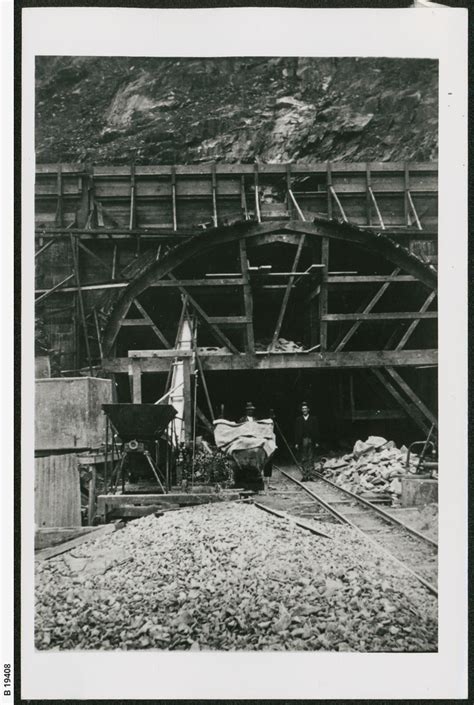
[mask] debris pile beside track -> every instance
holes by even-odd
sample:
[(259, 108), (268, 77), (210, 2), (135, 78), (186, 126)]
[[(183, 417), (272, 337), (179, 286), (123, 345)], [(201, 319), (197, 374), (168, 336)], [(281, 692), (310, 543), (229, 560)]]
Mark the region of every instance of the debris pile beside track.
[(364, 496), (369, 499), (389, 495), (393, 504), (397, 504), (401, 495), (401, 476), (415, 473), (418, 462), (418, 456), (411, 454), (409, 468), (406, 467), (407, 449), (404, 445), (399, 450), (393, 441), (388, 441), (382, 437), (370, 436), (366, 442), (359, 440), (355, 443), (352, 453), (337, 457), (325, 458), (315, 465), (316, 470), (343, 488)]
[(318, 537), (296, 527), (294, 523), (275, 518), (246, 503), (224, 503), (217, 506), (204, 505), (166, 514), (160, 519), (150, 516), (132, 522), (123, 529), (76, 548), (71, 552), (36, 564), (36, 647), (43, 649), (281, 650), (390, 651), (435, 651), (437, 647), (436, 600), (403, 569), (378, 553), (349, 527), (320, 524), (333, 539)]

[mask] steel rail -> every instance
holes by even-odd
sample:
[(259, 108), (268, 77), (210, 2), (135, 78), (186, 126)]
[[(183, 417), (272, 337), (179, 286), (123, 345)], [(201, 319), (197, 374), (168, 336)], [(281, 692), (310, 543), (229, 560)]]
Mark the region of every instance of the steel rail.
[(315, 527), (303, 521), (292, 516), (263, 504), (253, 501), (252, 503), (254, 506), (275, 516), (282, 519), (286, 519), (288, 521), (292, 521), (298, 526), (315, 534), (332, 540), (332, 537)]
[(331, 486), (336, 489), (339, 490), (377, 513), (390, 523), (397, 525), (401, 527), (416, 537), (438, 548), (438, 543), (434, 540), (406, 524), (371, 502), (348, 490), (339, 486), (316, 471), (317, 477)]
[(381, 545), (380, 542), (373, 538), (348, 518), (333, 508), (324, 500), (308, 488), (301, 482), (280, 468), (276, 468), (281, 472), (281, 474), (300, 487), (317, 502), (331, 513), (339, 518), (340, 521), (350, 526), (357, 531), (368, 541), (374, 545), (378, 551), (394, 561), (414, 577), (430, 592), (438, 597), (438, 591), (436, 587), (429, 582), (398, 558), (390, 551)]

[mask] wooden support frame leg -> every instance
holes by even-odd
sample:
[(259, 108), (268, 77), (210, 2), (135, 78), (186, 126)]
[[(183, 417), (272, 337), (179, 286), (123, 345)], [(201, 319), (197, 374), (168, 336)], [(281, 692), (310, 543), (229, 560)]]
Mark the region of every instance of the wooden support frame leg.
[(252, 354), (255, 352), (254, 330), (253, 321), (253, 299), (248, 267), (248, 260), (246, 242), (243, 237), (239, 242), (239, 253), (242, 276), (244, 283), (243, 287), (244, 309), (247, 320), (246, 327), (246, 351)]
[(319, 300), (320, 335), (320, 351), (323, 352), (327, 350), (328, 332), (328, 325), (327, 321), (323, 320), (323, 316), (327, 315), (328, 311), (328, 286), (327, 282), (328, 278), (329, 258), (329, 238), (323, 236), (321, 246), (321, 262), (324, 266), (322, 273), (322, 279), (320, 287)]
[(135, 358), (131, 358), (129, 368), (129, 374), (131, 378), (132, 403), (137, 404), (142, 404), (142, 373), (140, 360)]
[(76, 283), (79, 308), (83, 331), (87, 358), (88, 362), (90, 375), (93, 376), (92, 365), (92, 361), (89, 342), (83, 297), (79, 272), (77, 245), (77, 241), (71, 232), (70, 237), (70, 242), (73, 260), (74, 271)]

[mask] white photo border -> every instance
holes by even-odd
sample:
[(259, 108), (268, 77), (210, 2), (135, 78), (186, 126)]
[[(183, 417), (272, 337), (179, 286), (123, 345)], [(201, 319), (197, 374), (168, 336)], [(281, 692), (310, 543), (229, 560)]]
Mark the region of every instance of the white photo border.
[[(156, 699), (438, 699), (467, 697), (467, 85), (467, 11), (449, 8), (392, 10), (267, 8), (167, 9), (47, 7), (22, 9), (22, 404), (21, 595), (21, 697), (25, 699)], [(35, 174), (34, 121), (35, 108), (34, 73), (36, 55), (145, 56), (344, 56), (430, 58), (439, 60), (439, 423), (440, 427), (439, 649), (438, 653), (303, 653), (209, 652), (193, 653), (149, 651), (77, 652), (35, 651), (33, 638), (34, 616), (34, 403), (34, 178)]]

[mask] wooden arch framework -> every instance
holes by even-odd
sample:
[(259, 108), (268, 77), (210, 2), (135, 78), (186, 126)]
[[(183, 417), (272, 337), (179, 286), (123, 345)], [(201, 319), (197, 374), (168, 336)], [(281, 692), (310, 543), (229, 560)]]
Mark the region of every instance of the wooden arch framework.
[[(436, 304), (437, 277), (435, 269), (383, 234), (364, 230), (348, 223), (318, 218), (307, 222), (302, 219), (267, 222), (244, 221), (211, 229), (187, 240), (150, 265), (123, 289), (111, 311), (102, 339), (103, 369), (110, 373), (129, 373), (133, 381), (133, 401), (141, 402), (141, 375), (154, 372), (169, 372), (173, 360), (184, 359), (188, 376), (195, 362), (203, 375), (213, 371), (246, 370), (341, 368), (364, 370), (426, 434), (436, 422), (436, 417), (397, 368), (437, 365), (436, 325), (429, 335), (417, 336), (423, 324), (437, 319)], [(220, 348), (206, 353), (206, 346), (190, 351), (176, 350), (175, 338), (160, 324), (160, 298), (171, 291), (183, 299), (203, 332)], [(297, 352), (279, 352), (277, 341), (293, 318), (288, 312), (293, 298), (298, 299), (309, 333), (305, 345)], [(272, 294), (275, 316), (264, 346), (258, 341), (259, 321), (255, 314), (255, 297)], [(258, 246), (284, 246), (285, 267), (253, 266), (251, 261)], [(147, 328), (153, 337), (155, 347), (126, 346), (126, 356), (118, 354), (120, 335)], [(240, 303), (240, 311), (221, 311), (223, 302), (230, 291)], [(214, 271), (221, 255), (221, 263), (230, 256), (234, 265), (225, 272)], [(416, 288), (417, 296), (397, 296), (406, 287)], [(220, 307), (206, 306), (210, 295), (220, 302)], [(338, 262), (356, 261), (350, 268), (338, 269)], [(190, 378), (185, 383), (185, 399), (190, 400)]]

